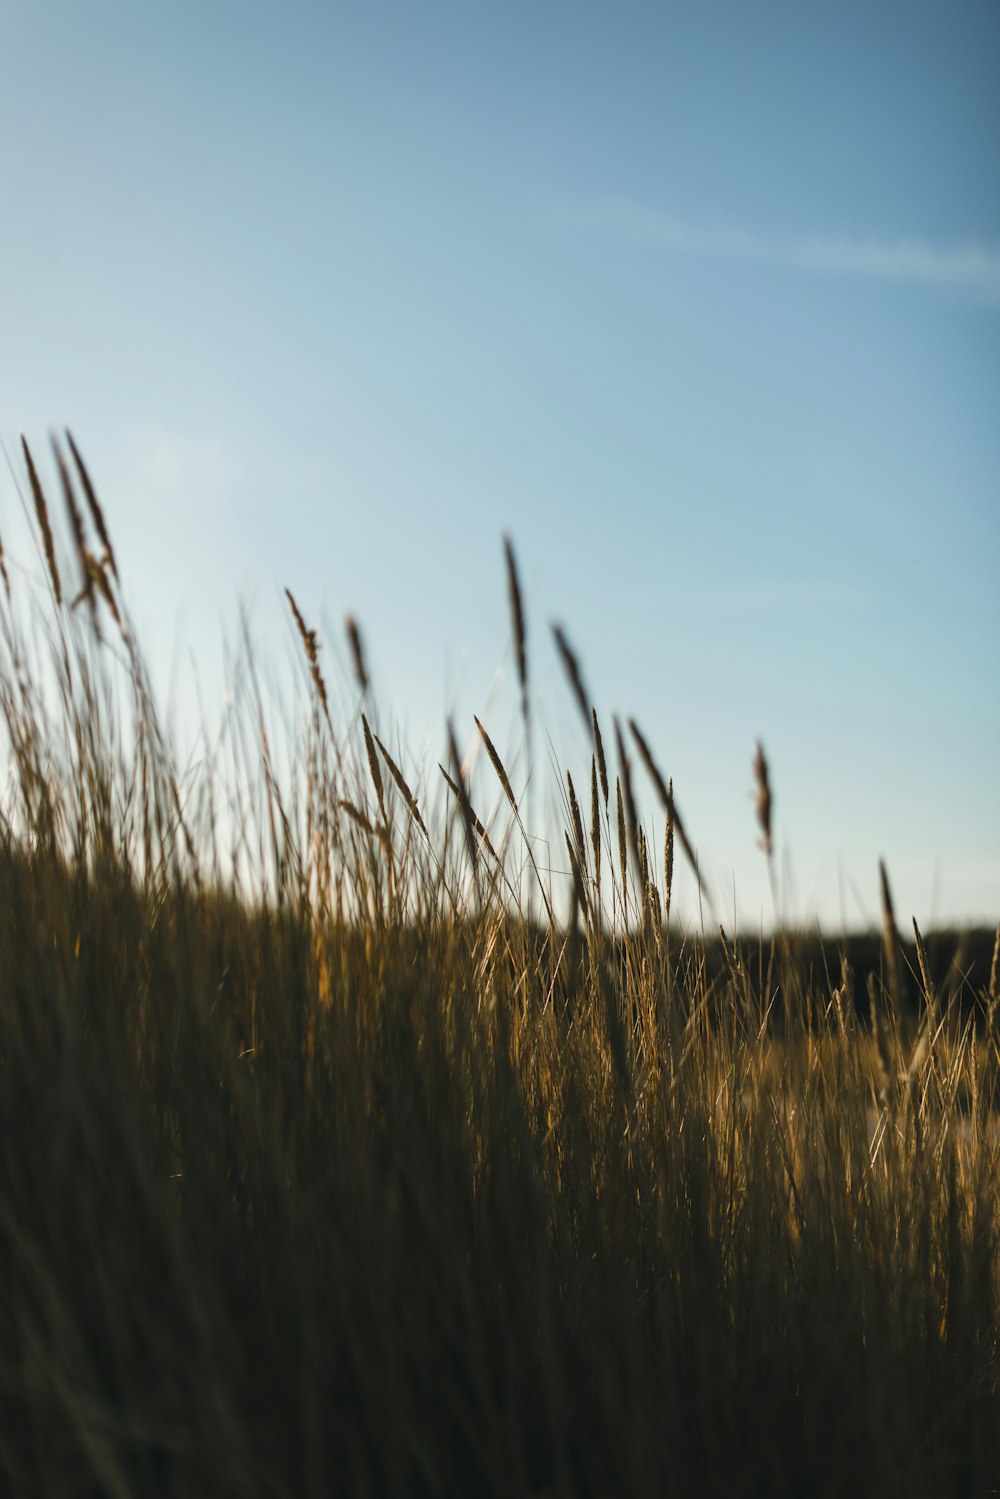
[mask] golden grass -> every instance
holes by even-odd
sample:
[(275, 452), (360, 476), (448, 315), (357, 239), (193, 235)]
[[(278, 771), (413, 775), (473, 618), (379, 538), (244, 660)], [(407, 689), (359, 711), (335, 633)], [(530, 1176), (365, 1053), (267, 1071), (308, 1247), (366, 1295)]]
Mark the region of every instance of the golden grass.
[[(75, 565), (63, 559), (37, 471), (24, 450), (51, 595), (41, 614), (27, 592), (0, 606), (0, 729), (7, 788), (0, 838), (0, 1492), (55, 1495), (587, 1494), (967, 1495), (990, 1492), (1000, 1468), (1000, 1162), (997, 937), (919, 932), (903, 943), (883, 865), (883, 930), (840, 947), (791, 931), (761, 939), (671, 926), (674, 836), (698, 873), (672, 789), (634, 719), (628, 725), (663, 812), (663, 901), (621, 725), (615, 721), (615, 810), (598, 719), (563, 631), (555, 642), (592, 741), (588, 830), (571, 767), (559, 773), (569, 877), (559, 892), (534, 862), (524, 811), (493, 738), (474, 721), (505, 800), (485, 826), (490, 769), (463, 764), (449, 723), (439, 795), (379, 738), (359, 629), (347, 622), (355, 686), (321, 675), (318, 638), (287, 594), (308, 671), (299, 721), (276, 725), (250, 669), (215, 762), (181, 780), (135, 645), (102, 512), (72, 440), (75, 477), (56, 454)], [(528, 624), (510, 541), (503, 546), (523, 733), (529, 735)], [(772, 787), (757, 746), (758, 827), (769, 855)], [(73, 611), (60, 583), (79, 567), (89, 608)], [(101, 640), (102, 611), (117, 619), (125, 656)], [(85, 513), (104, 553), (89, 552)]]

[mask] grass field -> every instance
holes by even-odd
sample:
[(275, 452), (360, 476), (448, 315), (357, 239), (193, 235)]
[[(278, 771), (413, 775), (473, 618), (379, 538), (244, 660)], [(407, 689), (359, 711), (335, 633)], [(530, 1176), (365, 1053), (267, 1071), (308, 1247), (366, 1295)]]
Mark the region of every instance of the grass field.
[[(532, 873), (520, 790), (485, 731), (476, 782), (466, 776), (450, 725), (442, 767), (412, 767), (379, 729), (359, 632), (350, 636), (356, 683), (328, 683), (315, 635), (289, 596), (304, 667), (300, 720), (279, 731), (248, 667), (215, 756), (196, 777), (179, 774), (128, 617), (108, 528), (82, 462), (65, 448), (58, 516), (25, 452), (25, 496), (36, 517), (48, 592), (31, 591), (5, 560), (0, 586), (0, 706), (5, 776), (0, 841), (0, 1492), (30, 1495), (985, 1495), (1000, 1488), (998, 1012), (997, 952), (991, 934), (900, 936), (884, 876), (884, 932), (838, 950), (784, 931), (763, 942), (680, 929), (670, 911), (674, 861), (691, 857), (687, 831), (640, 727), (596, 723), (569, 642), (558, 644), (594, 741), (594, 758), (561, 786), (572, 910)], [(507, 550), (507, 577), (526, 737), (532, 733), (530, 658), (514, 553)], [(635, 811), (640, 774), (659, 800), (662, 846)], [(759, 837), (770, 842), (770, 786), (763, 756), (757, 764)]]

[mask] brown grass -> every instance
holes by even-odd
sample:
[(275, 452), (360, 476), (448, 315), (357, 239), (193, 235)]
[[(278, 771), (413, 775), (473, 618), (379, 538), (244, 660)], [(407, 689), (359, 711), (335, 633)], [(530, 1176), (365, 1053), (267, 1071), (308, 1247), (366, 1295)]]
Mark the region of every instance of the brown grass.
[[(74, 611), (57, 588), (62, 546), (33, 465), (28, 474), (50, 588), (43, 616), (29, 587), (0, 602), (0, 736), (6, 789), (0, 838), (0, 1492), (53, 1495), (769, 1494), (950, 1496), (989, 1493), (1000, 1470), (1000, 1061), (996, 1017), (1000, 934), (900, 933), (883, 865), (883, 928), (838, 947), (797, 931), (710, 937), (671, 916), (674, 834), (698, 871), (667, 780), (633, 719), (628, 722), (661, 805), (643, 811), (619, 721), (614, 816), (597, 719), (576, 668), (590, 764), (562, 768), (552, 788), (569, 869), (539, 870), (503, 758), (477, 718), (487, 756), (464, 767), (451, 723), (436, 793), (374, 734), (375, 711), (319, 714), (318, 639), (288, 598), (310, 670), (293, 721), (261, 694), (248, 652), (217, 760), (181, 777), (141, 662), (110, 550), (94, 561), (92, 609)], [(120, 614), (125, 653), (102, 642), (100, 575)], [(71, 556), (88, 546), (85, 516), (66, 505)], [(358, 634), (349, 694), (371, 694)], [(653, 865), (663, 818), (663, 910)], [(590, 770), (590, 830), (576, 792)], [(528, 663), (517, 683), (527, 731)], [(488, 830), (473, 808), (497, 802)]]

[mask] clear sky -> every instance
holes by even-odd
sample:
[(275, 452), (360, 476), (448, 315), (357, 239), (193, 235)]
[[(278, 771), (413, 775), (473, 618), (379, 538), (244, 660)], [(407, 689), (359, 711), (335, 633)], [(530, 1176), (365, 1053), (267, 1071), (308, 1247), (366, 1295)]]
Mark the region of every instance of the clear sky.
[[(877, 916), (877, 857), (886, 856), (903, 917), (996, 921), (1000, 902), (1000, 5), (981, 3), (420, 5), (0, 0), (0, 435), (13, 459), (21, 429), (42, 450), (50, 428), (69, 423), (89, 459), (117, 540), (129, 598), (165, 685), (173, 672), (181, 718), (192, 654), (208, 680), (243, 599), (262, 649), (283, 670), (292, 650), (280, 587), (289, 583), (309, 618), (327, 623), (327, 661), (344, 660), (340, 620), (353, 610), (365, 628), (381, 705), (430, 779), (447, 711), (466, 729), (483, 709), (501, 747), (516, 743), (516, 707), (500, 536), (512, 533), (526, 586), (536, 704), (561, 756), (583, 774), (589, 755), (555, 658), (547, 623), (561, 620), (580, 654), (600, 713), (636, 714), (669, 774), (723, 918), (754, 926), (771, 908), (749, 792), (755, 737), (768, 748), (789, 915), (854, 925)], [(20, 557), (18, 498), (6, 466), (0, 472), (0, 533)]]

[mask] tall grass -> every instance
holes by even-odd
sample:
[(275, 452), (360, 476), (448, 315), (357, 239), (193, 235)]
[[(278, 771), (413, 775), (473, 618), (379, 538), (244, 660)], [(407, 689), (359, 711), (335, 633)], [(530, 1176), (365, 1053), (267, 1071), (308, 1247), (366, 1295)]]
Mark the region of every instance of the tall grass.
[[(319, 638), (288, 593), (303, 663), (301, 718), (279, 745), (252, 668), (214, 756), (196, 779), (180, 777), (132, 628), (104, 518), (78, 451), (57, 464), (74, 551), (67, 555), (35, 465), (25, 456), (49, 590), (41, 599), (16, 572), (0, 601), (0, 717), (6, 775), (0, 845), (0, 1489), (52, 1495), (594, 1494), (977, 1494), (995, 1491), (999, 1474), (997, 964), (953, 964), (943, 938), (917, 939), (911, 972), (885, 874), (882, 956), (862, 985), (846, 951), (829, 979), (793, 932), (764, 943), (678, 930), (670, 915), (674, 841), (697, 868), (672, 790), (639, 726), (615, 724), (616, 774), (566, 633), (556, 639), (594, 746), (591, 762), (564, 779), (571, 918), (531, 863), (518, 786), (485, 727), (478, 783), (461, 759), (453, 725), (434, 782), (378, 727), (360, 630), (348, 622), (358, 692), (327, 679)], [(512, 546), (505, 559), (525, 739), (531, 735), (527, 620)], [(637, 803), (632, 744), (664, 807), (663, 882)], [(769, 853), (771, 786), (758, 751), (758, 813)]]

